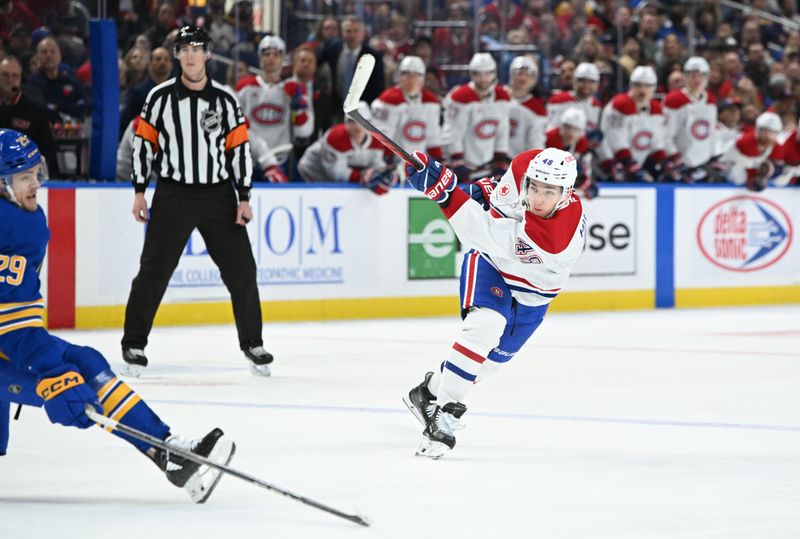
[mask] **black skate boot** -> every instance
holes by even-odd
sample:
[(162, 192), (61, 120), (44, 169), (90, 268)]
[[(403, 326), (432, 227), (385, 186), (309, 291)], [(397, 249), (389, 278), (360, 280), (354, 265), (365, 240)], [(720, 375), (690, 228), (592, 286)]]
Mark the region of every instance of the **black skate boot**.
[[(155, 449), (155, 453), (152, 457), (155, 462), (166, 474), (168, 480), (175, 485), (185, 489), (195, 503), (204, 503), (214, 490), (222, 475), (221, 471), (201, 465), (177, 454), (161, 449)], [(228, 464), (231, 460), (235, 451), (235, 444), (227, 439), (222, 440), (223, 432), (220, 428), (215, 428), (201, 439), (190, 440), (178, 436), (172, 435), (165, 440), (167, 444), (185, 451), (189, 451), (219, 464)]]
[(241, 348), (246, 357), (250, 362), (250, 369), (252, 374), (258, 376), (270, 376), (271, 374), (269, 364), (273, 363), (273, 355), (266, 351), (262, 345), (258, 345), (256, 346), (245, 346)]
[(426, 428), (430, 425), (431, 418), (436, 408), (436, 397), (430, 390), (428, 386), (434, 372), (428, 372), (425, 376), (423, 382), (409, 391), (408, 395), (403, 398), (405, 404), (423, 426)]
[(122, 348), (122, 357), (125, 363), (121, 372), (125, 375), (135, 377), (139, 377), (143, 368), (148, 365), (148, 360), (144, 353), (144, 349), (128, 348)]
[(423, 439), (416, 453), (417, 456), (423, 456), (434, 459), (438, 459), (446, 452), (453, 449), (456, 443), (453, 431), (463, 427), (460, 419), (466, 411), (466, 406), (457, 402), (449, 402), (442, 406), (436, 406), (429, 425), (423, 432)]

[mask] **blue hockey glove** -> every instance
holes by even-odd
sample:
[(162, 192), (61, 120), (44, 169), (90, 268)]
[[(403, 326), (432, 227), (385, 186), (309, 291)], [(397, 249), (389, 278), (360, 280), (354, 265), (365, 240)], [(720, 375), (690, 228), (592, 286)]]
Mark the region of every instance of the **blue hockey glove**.
[(65, 363), (43, 373), (37, 382), (36, 392), (44, 401), (44, 408), (51, 422), (79, 428), (88, 428), (94, 424), (85, 413), (85, 405), (90, 404), (100, 413), (104, 412), (97, 399), (97, 395), (84, 381), (76, 366), (72, 364)]
[(496, 186), (499, 180), (495, 177), (486, 177), (475, 181), (475, 182), (462, 186), (461, 189), (467, 193), (471, 198), (483, 206), (484, 210), (488, 210), (490, 205), (490, 197), (493, 190)]
[(422, 171), (417, 171), (412, 165), (407, 165), (408, 182), (416, 189), (424, 193), (426, 197), (439, 203), (443, 203), (448, 199), (450, 194), (456, 186), (457, 182), (457, 178), (453, 171), (426, 155), (420, 152), (415, 152), (415, 156), (426, 166)]
[(360, 178), (360, 182), (366, 187), (373, 191), (376, 195), (382, 195), (388, 193), (397, 182), (397, 174), (394, 173), (394, 166), (388, 170), (373, 169), (371, 168), (363, 171)]

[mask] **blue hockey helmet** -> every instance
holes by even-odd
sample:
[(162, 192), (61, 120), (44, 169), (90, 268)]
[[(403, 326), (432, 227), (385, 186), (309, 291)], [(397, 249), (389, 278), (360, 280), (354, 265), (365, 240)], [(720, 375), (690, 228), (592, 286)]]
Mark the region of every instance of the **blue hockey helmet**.
[(26, 135), (10, 129), (0, 129), (0, 184), (9, 194), (14, 201), (14, 195), (11, 189), (11, 181), (14, 175), (30, 169), (41, 164), (39, 171), (39, 182), (43, 183), (47, 177), (45, 162), (37, 144)]

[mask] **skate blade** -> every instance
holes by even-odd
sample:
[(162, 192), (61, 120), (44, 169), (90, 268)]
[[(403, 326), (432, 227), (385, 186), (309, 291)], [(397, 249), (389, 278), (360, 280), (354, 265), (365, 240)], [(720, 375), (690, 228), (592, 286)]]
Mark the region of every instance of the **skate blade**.
[[(183, 487), (189, 494), (193, 502), (199, 504), (204, 503), (212, 494), (222, 477), (223, 473), (219, 470), (206, 466), (202, 466), (187, 482)], [(228, 465), (231, 461), (236, 449), (235, 443), (220, 438), (207, 459), (219, 464)]]
[(417, 419), (423, 427), (427, 427), (427, 424), (417, 408), (411, 401), (408, 395), (403, 397), (403, 401), (409, 410)]
[(139, 378), (141, 375), (143, 369), (144, 368), (140, 365), (125, 363), (120, 371), (122, 375), (130, 377)]
[(250, 362), (250, 371), (252, 375), (256, 376), (267, 377), (271, 376), (271, 370), (269, 365), (256, 365)]
[(437, 441), (430, 440), (426, 437), (424, 437), (417, 450), (415, 456), (429, 458), (433, 460), (437, 460), (451, 449), (447, 445)]

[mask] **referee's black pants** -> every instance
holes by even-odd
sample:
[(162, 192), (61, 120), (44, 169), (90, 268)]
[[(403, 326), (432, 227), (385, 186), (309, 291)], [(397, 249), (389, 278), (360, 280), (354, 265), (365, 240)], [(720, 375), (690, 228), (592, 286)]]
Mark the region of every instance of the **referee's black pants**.
[(204, 239), (208, 253), (219, 269), (222, 281), (230, 292), (239, 341), (242, 348), (262, 345), (262, 323), (260, 302), (256, 276), (256, 267), (246, 228), (236, 224), (237, 199), (232, 185), (228, 183), (207, 187), (189, 187), (166, 180), (159, 180), (156, 187), (137, 276), (133, 280), (126, 308), (122, 348), (145, 348), (156, 312), (192, 231), (197, 228)]

